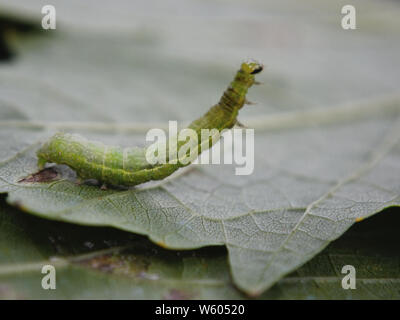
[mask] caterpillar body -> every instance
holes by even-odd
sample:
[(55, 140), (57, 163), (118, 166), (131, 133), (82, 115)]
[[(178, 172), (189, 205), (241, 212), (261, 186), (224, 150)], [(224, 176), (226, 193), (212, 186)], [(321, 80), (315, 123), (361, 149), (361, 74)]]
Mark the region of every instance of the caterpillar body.
[[(77, 175), (80, 179), (95, 179), (105, 184), (129, 186), (137, 185), (152, 180), (160, 180), (170, 175), (181, 167), (188, 165), (180, 162), (157, 164), (150, 164), (146, 158), (146, 148), (124, 148), (117, 146), (109, 146), (100, 142), (90, 141), (79, 135), (64, 133), (56, 133), (37, 152), (39, 168), (43, 168), (47, 162), (67, 165), (76, 171)], [(255, 75), (263, 70), (263, 65), (255, 61), (247, 61), (242, 64), (230, 85), (225, 91), (217, 104), (212, 107), (206, 114), (192, 122), (188, 128), (193, 130), (200, 138), (202, 129), (216, 129), (220, 132), (225, 129), (231, 129), (237, 122), (237, 114), (246, 102), (246, 95), (249, 88), (256, 83)], [(207, 143), (206, 147), (200, 143), (197, 147), (203, 151), (211, 146)], [(178, 142), (178, 149), (182, 143)]]

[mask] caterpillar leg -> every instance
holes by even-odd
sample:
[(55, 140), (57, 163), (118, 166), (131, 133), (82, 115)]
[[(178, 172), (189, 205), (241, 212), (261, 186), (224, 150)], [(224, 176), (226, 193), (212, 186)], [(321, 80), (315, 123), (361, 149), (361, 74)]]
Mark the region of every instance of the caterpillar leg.
[(243, 102), (247, 105), (255, 105), (258, 103), (256, 102), (250, 101), (246, 99), (245, 98), (245, 102)]
[(247, 126), (246, 126), (238, 120), (237, 120), (235, 124), (237, 125), (235, 126), (238, 126), (240, 128), (247, 128)]

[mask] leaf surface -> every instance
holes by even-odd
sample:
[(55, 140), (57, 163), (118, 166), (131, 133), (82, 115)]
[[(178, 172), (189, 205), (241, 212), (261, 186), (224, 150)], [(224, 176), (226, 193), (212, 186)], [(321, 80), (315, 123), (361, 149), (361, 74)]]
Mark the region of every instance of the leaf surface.
[[(10, 207), (1, 200), (0, 207), (0, 299), (242, 299), (247, 297), (236, 290), (230, 277), (226, 251), (222, 247), (206, 248), (188, 251), (173, 251), (160, 248), (142, 237), (108, 228), (92, 228), (48, 221), (30, 216)], [(344, 236), (330, 245), (327, 249), (295, 272), (280, 281), (258, 299), (398, 299), (400, 282), (398, 271), (400, 261), (397, 252), (398, 234), (396, 226), (399, 221), (397, 212), (391, 210), (380, 216), (354, 227)], [(357, 290), (342, 290), (341, 285), (342, 278), (341, 267), (348, 264), (354, 265), (357, 271)], [(41, 286), (42, 267), (49, 264), (56, 267), (57, 290), (43, 290)]]

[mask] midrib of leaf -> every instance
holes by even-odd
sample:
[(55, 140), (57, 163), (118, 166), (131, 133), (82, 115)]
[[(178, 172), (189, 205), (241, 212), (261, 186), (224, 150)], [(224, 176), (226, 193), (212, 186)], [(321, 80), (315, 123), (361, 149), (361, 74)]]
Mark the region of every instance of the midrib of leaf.
[[(37, 91), (42, 89), (47, 95), (51, 96), (51, 95), (55, 96), (61, 100), (67, 102), (70, 107), (73, 107), (74, 111), (78, 112), (83, 108), (88, 108), (90, 103), (79, 98), (73, 95), (69, 92), (65, 92), (61, 89), (47, 82), (42, 79), (40, 81), (35, 77), (28, 77), (27, 75), (21, 76), (17, 76), (11, 72), (4, 72), (4, 70), (0, 70), (0, 83), (4, 81), (8, 83), (12, 81), (16, 83), (22, 82), (28, 87), (32, 90)], [(10, 102), (4, 100), (3, 96), (0, 100), (8, 104), (12, 104)], [(19, 109), (14, 103), (12, 106)]]
[[(64, 257), (52, 257), (51, 259), (33, 262), (29, 262), (10, 264), (6, 264), (0, 265), (0, 276), (8, 276), (16, 274), (21, 274), (25, 273), (36, 272), (41, 269), (44, 265), (52, 265), (59, 271), (73, 265), (77, 265), (81, 262), (105, 255), (113, 254), (117, 254), (122, 251), (135, 247), (131, 245), (130, 246), (118, 247), (114, 247), (102, 250), (95, 251), (88, 253), (74, 256)], [(185, 279), (183, 280), (166, 278), (148, 279), (143, 278), (138, 281), (148, 281), (166, 284), (171, 284), (182, 281), (186, 284), (193, 284), (211, 286), (225, 286), (226, 282), (222, 280), (212, 279)]]
[(39, 270), (45, 265), (51, 265), (57, 268), (57, 269), (65, 267), (70, 264), (66, 259), (58, 259), (56, 260), (45, 260), (37, 262), (27, 262), (15, 264), (8, 264), (0, 265), (0, 276), (6, 276), (14, 274), (19, 274), (23, 273), (32, 272)]
[[(0, 265), (0, 276), (7, 276), (35, 272), (39, 271), (45, 265), (52, 265), (59, 271), (68, 267), (86, 260), (110, 254), (117, 254), (122, 251), (132, 248), (132, 246), (125, 246), (123, 247), (114, 247), (106, 249), (94, 251), (89, 253), (74, 256), (60, 257), (55, 256), (47, 260), (27, 262), (11, 264), (6, 264)], [(167, 284), (182, 281), (186, 284), (194, 284), (212, 286), (224, 286), (227, 284), (223, 280), (211, 279), (184, 279), (184, 280), (164, 278), (159, 278), (155, 280), (141, 279), (138, 280), (163, 283)], [(335, 282), (343, 280), (341, 276), (291, 276), (279, 280), (280, 283), (289, 283), (312, 282), (318, 281), (321, 282)], [(367, 283), (383, 282), (396, 283), (400, 283), (400, 279), (391, 277), (373, 278), (358, 277), (356, 281)]]
[(88, 259), (107, 254), (117, 253), (125, 249), (130, 248), (127, 246), (125, 247), (116, 247), (95, 251), (85, 254), (75, 256), (59, 258), (60, 257), (54, 257), (51, 259), (41, 261), (33, 262), (29, 262), (10, 264), (6, 264), (0, 265), (0, 275), (5, 275), (17, 273), (26, 272), (36, 271), (44, 265), (49, 264), (56, 266), (58, 268), (66, 267), (72, 262), (77, 262)]
[[(288, 129), (302, 127), (312, 124), (320, 124), (333, 123), (343, 121), (350, 121), (385, 113), (388, 114), (397, 114), (400, 110), (400, 95), (386, 95), (371, 99), (342, 104), (335, 106), (283, 113), (272, 114), (246, 118), (246, 126), (261, 131), (266, 131)], [(166, 121), (145, 123), (141, 122), (101, 122), (81, 121), (51, 122), (31, 120), (0, 120), (0, 126), (5, 127), (33, 129), (74, 130), (84, 130), (98, 132), (144, 133), (153, 128), (167, 129), (168, 125)], [(182, 121), (182, 123), (189, 123), (189, 121)]]
[[(371, 153), (367, 162), (361, 166), (351, 174), (340, 181), (328, 191), (319, 198), (310, 204), (306, 209), (303, 215), (278, 248), (272, 255), (268, 263), (260, 274), (260, 282), (274, 261), (276, 257), (285, 247), (288, 242), (300, 228), (305, 218), (309, 215), (313, 215), (312, 210), (315, 207), (330, 196), (341, 187), (347, 183), (356, 180), (373, 168), (400, 140), (400, 119), (395, 124), (384, 137), (381, 144), (373, 151)], [(314, 255), (322, 251), (331, 241), (326, 241), (326, 245), (318, 248), (318, 251), (312, 253)], [(268, 285), (259, 290), (262, 291), (271, 285), (269, 283)], [(288, 272), (285, 275), (292, 271), (292, 269)]]

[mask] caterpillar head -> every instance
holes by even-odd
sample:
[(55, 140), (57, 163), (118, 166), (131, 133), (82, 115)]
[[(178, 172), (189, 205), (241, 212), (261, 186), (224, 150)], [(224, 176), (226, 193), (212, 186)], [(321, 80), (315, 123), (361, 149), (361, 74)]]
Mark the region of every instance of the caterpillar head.
[(253, 75), (259, 73), (263, 70), (264, 66), (260, 63), (254, 60), (249, 60), (242, 63), (241, 68), (242, 71), (248, 74), (252, 74)]

